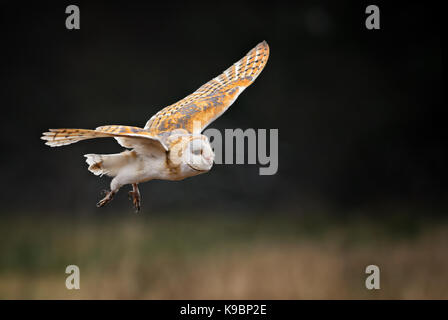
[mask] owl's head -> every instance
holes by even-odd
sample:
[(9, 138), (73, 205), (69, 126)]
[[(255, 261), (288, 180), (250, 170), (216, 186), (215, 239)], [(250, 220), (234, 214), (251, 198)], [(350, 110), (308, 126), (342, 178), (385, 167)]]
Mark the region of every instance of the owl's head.
[(173, 164), (179, 165), (182, 172), (190, 175), (194, 175), (206, 172), (212, 168), (215, 156), (207, 136), (203, 135), (183, 135), (176, 138), (171, 145), (170, 150), (170, 159)]

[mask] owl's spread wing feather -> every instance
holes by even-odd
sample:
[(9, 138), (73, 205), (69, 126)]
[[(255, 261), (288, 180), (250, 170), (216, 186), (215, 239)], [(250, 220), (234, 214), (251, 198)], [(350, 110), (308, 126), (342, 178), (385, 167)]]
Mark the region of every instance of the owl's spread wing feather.
[(210, 123), (223, 114), (243, 91), (247, 87), (254, 82), (263, 69), (267, 62), (269, 55), (269, 47), (267, 43), (263, 41), (250, 51), (240, 60), (234, 64), (220, 75), (203, 85), (193, 93), (181, 100), (163, 109), (154, 115), (147, 123), (144, 129), (154, 136), (163, 136), (164, 133), (179, 129), (184, 129), (191, 133), (199, 133), (207, 127)]
[(47, 140), (46, 145), (53, 147), (71, 144), (83, 140), (95, 138), (110, 137), (116, 138), (119, 144), (127, 148), (135, 148), (135, 146), (152, 144), (160, 147), (166, 150), (168, 150), (164, 143), (159, 138), (152, 135), (146, 130), (137, 127), (116, 125), (111, 125), (107, 126), (103, 126), (99, 127), (94, 130), (86, 129), (49, 129), (49, 132), (44, 132), (41, 138), (43, 140)]

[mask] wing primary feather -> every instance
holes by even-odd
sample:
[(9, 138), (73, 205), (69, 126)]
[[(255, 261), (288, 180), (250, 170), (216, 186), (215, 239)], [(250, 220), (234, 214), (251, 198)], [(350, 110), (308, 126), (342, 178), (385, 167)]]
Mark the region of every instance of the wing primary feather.
[(79, 141), (96, 138), (113, 137), (124, 137), (132, 139), (145, 139), (153, 141), (159, 144), (163, 149), (168, 150), (167, 146), (157, 137), (153, 136), (146, 130), (137, 127), (121, 126), (114, 125), (112, 126), (102, 126), (94, 130), (88, 129), (50, 129), (41, 136), (41, 139), (46, 141), (45, 144), (53, 147), (66, 145), (78, 142)]
[(201, 131), (217, 118), (224, 113), (242, 92), (255, 81), (264, 68), (269, 57), (269, 47), (265, 40), (254, 48), (249, 51), (245, 56), (232, 65), (219, 75), (200, 87), (193, 93), (181, 100), (164, 108), (157, 113), (146, 123), (145, 128), (153, 135), (162, 137), (167, 133), (171, 132), (177, 129), (184, 129), (193, 134), (193, 123), (199, 121), (201, 124), (200, 129)]

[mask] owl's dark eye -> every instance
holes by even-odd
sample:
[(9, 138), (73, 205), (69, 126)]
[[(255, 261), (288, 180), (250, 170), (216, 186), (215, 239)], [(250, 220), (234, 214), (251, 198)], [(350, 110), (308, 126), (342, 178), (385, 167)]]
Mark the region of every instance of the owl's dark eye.
[(196, 155), (201, 155), (202, 153), (202, 149), (195, 149), (197, 150), (193, 150), (193, 154)]

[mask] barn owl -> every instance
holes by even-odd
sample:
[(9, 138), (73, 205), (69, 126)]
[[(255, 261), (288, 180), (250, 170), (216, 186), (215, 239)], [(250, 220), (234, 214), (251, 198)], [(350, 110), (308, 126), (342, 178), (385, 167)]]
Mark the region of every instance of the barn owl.
[(266, 65), (269, 55), (269, 46), (264, 40), (250, 51), (241, 59), (221, 74), (203, 85), (193, 93), (181, 100), (162, 109), (149, 119), (143, 128), (131, 126), (117, 125), (100, 126), (94, 130), (86, 129), (49, 129), (49, 132), (44, 132), (41, 139), (46, 140), (46, 145), (53, 147), (61, 146), (92, 138), (111, 137), (115, 138), (120, 145), (127, 149), (121, 153), (108, 155), (90, 154), (85, 155), (89, 171), (96, 175), (106, 175), (113, 178), (110, 185), (110, 191), (106, 191), (105, 197), (97, 203), (97, 207), (102, 207), (111, 201), (121, 187), (128, 184), (133, 185), (129, 195), (136, 210), (140, 210), (141, 198), (137, 184), (155, 179), (175, 181), (205, 173), (211, 169), (214, 161), (214, 153), (207, 137), (201, 133), (210, 123), (223, 114), (243, 91), (254, 82)]

